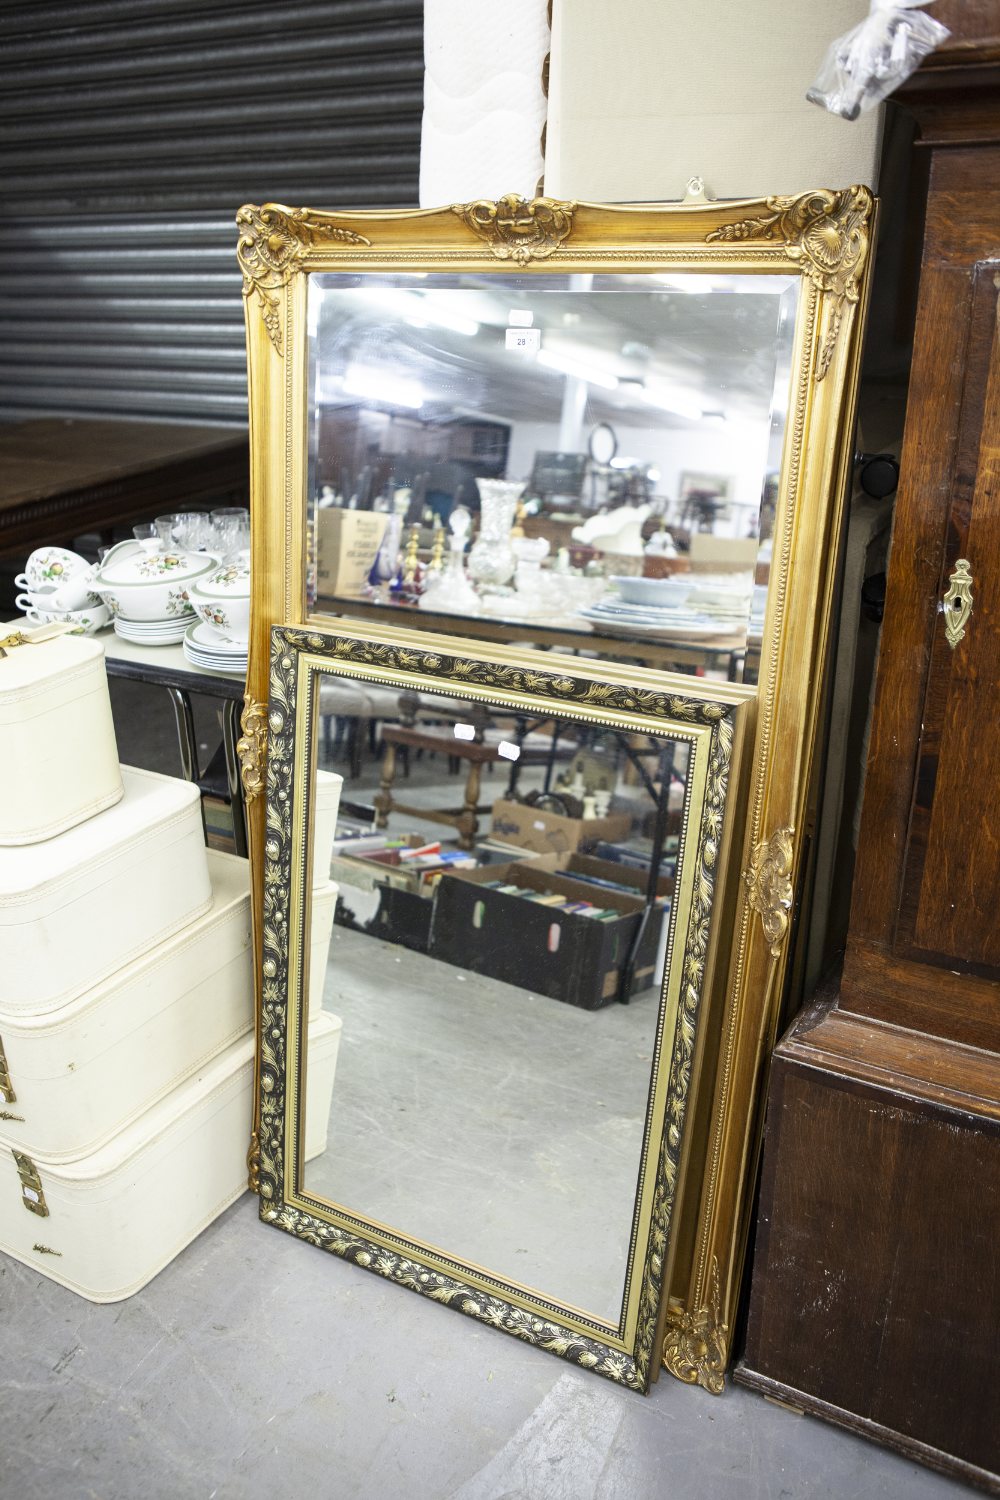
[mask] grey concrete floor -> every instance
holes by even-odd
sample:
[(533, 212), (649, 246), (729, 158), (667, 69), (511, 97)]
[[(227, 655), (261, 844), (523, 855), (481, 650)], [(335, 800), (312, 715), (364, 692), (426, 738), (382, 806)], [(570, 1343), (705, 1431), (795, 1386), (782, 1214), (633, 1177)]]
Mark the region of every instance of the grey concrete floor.
[[(258, 1223), (256, 1201), (247, 1194), (135, 1297), (111, 1307), (91, 1304), (0, 1254), (0, 1500), (300, 1500), (384, 1500), (654, 1500), (941, 1500), (970, 1491), (824, 1423), (791, 1414), (733, 1386), (716, 1399), (664, 1376), (647, 1399), (636, 1396)], [(113, 689), (122, 759), (176, 775), (179, 769), (167, 696), (120, 682)], [(206, 742), (215, 725), (210, 712), (203, 717)]]
[(868, 1500), (943, 1500), (965, 1489), (835, 1428), (775, 1407), (753, 1393), (731, 1387), (718, 1399), (664, 1376), (647, 1398), (636, 1396), (259, 1223), (251, 1196), (241, 1199), (143, 1291), (121, 1305), (95, 1306), (0, 1255), (0, 1497), (4, 1500), (255, 1500), (259, 1497), (328, 1500), (655, 1500)]

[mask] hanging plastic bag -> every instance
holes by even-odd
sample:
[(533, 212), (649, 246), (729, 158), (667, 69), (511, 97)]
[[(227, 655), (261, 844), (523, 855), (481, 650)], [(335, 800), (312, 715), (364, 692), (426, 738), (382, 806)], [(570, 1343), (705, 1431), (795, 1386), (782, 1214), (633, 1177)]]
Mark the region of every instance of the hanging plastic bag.
[(855, 120), (860, 113), (877, 105), (915, 71), (923, 59), (951, 34), (949, 30), (918, 8), (929, 0), (871, 0), (869, 15), (863, 22), (836, 40), (828, 50), (816, 78), (806, 94), (807, 99), (848, 120)]

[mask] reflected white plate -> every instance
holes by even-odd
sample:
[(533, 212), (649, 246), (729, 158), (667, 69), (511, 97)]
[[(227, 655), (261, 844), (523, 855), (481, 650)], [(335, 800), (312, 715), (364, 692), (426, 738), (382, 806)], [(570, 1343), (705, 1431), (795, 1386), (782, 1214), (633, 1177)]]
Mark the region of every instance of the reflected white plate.
[(689, 616), (665, 621), (662, 616), (668, 612), (658, 612), (655, 619), (629, 619), (595, 610), (580, 610), (583, 618), (606, 634), (635, 640), (700, 641), (731, 641), (739, 634), (718, 620), (694, 620)]

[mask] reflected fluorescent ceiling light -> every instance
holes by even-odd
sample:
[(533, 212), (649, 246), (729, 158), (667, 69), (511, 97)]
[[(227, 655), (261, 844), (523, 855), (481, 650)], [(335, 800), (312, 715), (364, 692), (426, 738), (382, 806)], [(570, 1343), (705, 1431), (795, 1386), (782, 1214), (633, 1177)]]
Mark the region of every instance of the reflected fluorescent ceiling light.
[(343, 376), (343, 389), (346, 393), (388, 404), (418, 409), (424, 404), (425, 394), (418, 381), (405, 379), (381, 367), (351, 364)]
[(405, 309), (404, 315), (408, 323), (417, 328), (437, 327), (469, 337), (475, 336), (480, 330), (479, 323), (438, 304), (429, 305), (422, 299), (413, 299), (413, 306)]
[(700, 402), (687, 392), (673, 387), (653, 385), (644, 387), (643, 398), (647, 403), (692, 421), (700, 421), (703, 416), (703, 410)]
[(658, 283), (668, 288), (688, 294), (700, 294), (717, 289), (721, 289), (721, 285), (717, 279), (700, 273), (676, 273), (672, 274), (656, 274), (653, 279)]
[(696, 294), (710, 292), (779, 297), (789, 283), (789, 278), (769, 274), (757, 275), (741, 273), (732, 275), (707, 275), (690, 271), (690, 273), (654, 273), (652, 279), (661, 286), (688, 294)]
[(580, 361), (557, 350), (543, 349), (538, 353), (537, 363), (558, 372), (584, 381), (590, 384), (609, 390), (617, 390), (618, 382), (616, 377), (597, 367)]
[(367, 300), (385, 310), (391, 310), (412, 326), (419, 328), (439, 327), (469, 337), (475, 336), (480, 330), (480, 323), (456, 311), (444, 302), (417, 292), (399, 289), (375, 287), (360, 289)]

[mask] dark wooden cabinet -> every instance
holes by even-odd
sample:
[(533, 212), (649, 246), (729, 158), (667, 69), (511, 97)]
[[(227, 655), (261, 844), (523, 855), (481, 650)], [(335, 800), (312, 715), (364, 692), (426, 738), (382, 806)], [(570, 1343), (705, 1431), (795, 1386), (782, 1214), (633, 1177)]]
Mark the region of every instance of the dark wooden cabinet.
[[(844, 1009), (1000, 1051), (1000, 757), (997, 744), (1000, 702), (1000, 158), (999, 147), (941, 151), (933, 165), (916, 340), (859, 848), (858, 869), (840, 1005)], [(972, 614), (954, 647), (947, 638), (944, 599), (963, 560), (971, 576)]]
[[(774, 1055), (745, 1357), (736, 1378), (1000, 1492), (1000, 1255), (1000, 487), (1000, 3), (941, 1), (934, 9), (954, 35), (905, 88), (930, 165), (918, 314), (847, 950), (841, 987), (799, 1018)], [(971, 578), (972, 611), (960, 640), (948, 640), (955, 608), (945, 601), (966, 572)]]

